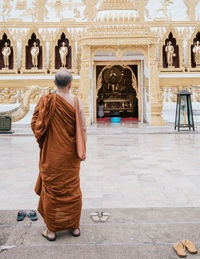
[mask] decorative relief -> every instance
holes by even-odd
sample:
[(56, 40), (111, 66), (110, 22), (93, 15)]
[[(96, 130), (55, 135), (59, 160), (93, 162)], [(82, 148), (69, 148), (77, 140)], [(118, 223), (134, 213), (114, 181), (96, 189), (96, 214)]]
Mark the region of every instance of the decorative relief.
[(181, 36), (170, 26), (167, 31), (165, 35), (163, 36), (163, 40), (160, 41), (160, 70), (163, 71), (169, 72), (170, 71), (183, 71), (184, 69), (184, 60), (183, 45), (183, 41)]
[(4, 21), (5, 19), (5, 17), (9, 17), (10, 15), (10, 13), (12, 9), (11, 0), (3, 0), (2, 3), (2, 13), (1, 14), (3, 18)]
[[(17, 51), (16, 47), (12, 38), (8, 31), (4, 31), (6, 32), (0, 32), (0, 73), (8, 74), (11, 73), (17, 73), (17, 59), (16, 55)], [(2, 40), (1, 38), (2, 36)]]
[(25, 39), (23, 39), (22, 44), (22, 65), (21, 72), (24, 73), (42, 73), (46, 72), (46, 44), (43, 42), (42, 37), (39, 33), (35, 27), (32, 30), (31, 29)]
[[(7, 99), (11, 99), (12, 103), (16, 103), (19, 102), (20, 104), (18, 107), (13, 109), (6, 112), (0, 112), (0, 116), (11, 116), (13, 122), (20, 120), (26, 116), (30, 109), (30, 105), (31, 101), (35, 103), (38, 102), (39, 98), (41, 95), (46, 93), (52, 89), (50, 87), (42, 88), (41, 87), (36, 85), (37, 86), (32, 86), (27, 89), (28, 88), (21, 90), (23, 89), (7, 89), (9, 88), (0, 89), (0, 103), (3, 98)], [(3, 104), (6, 101), (4, 100)]]
[(27, 0), (17, 0), (16, 5), (16, 10), (26, 10), (27, 8)]
[[(90, 103), (91, 70), (94, 60), (94, 56), (97, 51), (112, 51), (120, 61), (127, 51), (133, 53), (137, 52), (144, 56), (145, 64), (150, 72), (150, 89), (146, 86), (147, 99), (151, 99), (151, 110), (152, 124), (157, 125), (163, 125), (161, 114), (162, 110), (162, 96), (166, 94), (169, 101), (174, 100), (175, 93), (173, 88), (160, 91), (158, 76), (158, 57), (161, 71), (172, 72), (184, 71), (184, 51), (183, 47), (184, 41), (188, 40), (188, 49), (187, 53), (188, 61), (188, 71), (195, 72), (200, 71), (198, 59), (199, 24), (194, 29), (195, 12), (195, 8), (200, 1), (195, 0), (191, 1), (184, 0), (191, 21), (174, 23), (170, 20), (170, 25), (166, 25), (169, 17), (168, 7), (175, 1), (169, 0), (162, 0), (162, 7), (159, 11), (163, 14), (165, 22), (162, 24), (157, 21), (153, 21), (148, 24), (144, 21), (144, 17), (149, 15), (147, 7), (149, 0), (120, 0), (100, 1), (106, 5), (97, 10), (97, 4), (98, 0), (83, 0), (85, 7), (84, 14), (86, 19), (81, 22), (68, 19), (63, 20), (59, 23), (55, 22), (44, 22), (47, 18), (49, 5), (55, 9), (57, 17), (62, 16), (62, 12), (66, 5), (70, 7), (70, 11), (74, 12), (74, 18), (80, 18), (80, 12), (78, 8), (78, 3), (74, 3), (60, 0), (49, 1), (45, 0), (33, 0), (32, 4), (32, 8), (26, 9), (28, 1), (24, 0), (16, 0), (16, 7), (20, 10), (25, 10), (26, 16), (31, 16), (34, 23), (34, 28), (30, 27), (30, 22), (26, 23), (21, 22), (13, 23), (10, 19), (8, 25), (5, 20), (11, 13), (13, 4), (11, 0), (2, 0), (2, 14), (5, 23), (1, 23), (3, 29), (0, 33), (0, 73), (10, 73), (17, 72), (17, 48), (19, 57), (21, 56), (21, 68), (22, 73), (34, 74), (46, 72), (46, 64), (50, 59), (48, 72), (54, 73), (62, 67), (78, 75), (80, 70), (81, 81), (75, 83), (74, 93), (80, 96), (86, 105), (87, 120), (89, 120), (90, 111), (89, 110)], [(5, 87), (0, 93), (0, 103), (14, 103), (24, 98), (25, 90), (21, 88), (19, 89)], [(129, 16), (114, 18), (110, 15), (98, 21), (94, 20), (97, 14), (103, 8), (111, 11), (121, 5), (121, 9), (134, 10)], [(167, 66), (163, 64), (163, 56), (166, 60), (167, 44), (170, 40), (174, 49), (173, 65), (171, 67), (168, 61)], [(8, 58), (4, 60), (2, 51), (8, 41), (7, 47), (11, 48), (11, 53)], [(35, 50), (39, 48), (39, 52), (36, 59), (32, 59), (31, 52), (31, 48), (34, 48), (34, 42), (36, 42)], [(194, 99), (199, 102), (199, 89), (192, 88), (194, 93)], [(37, 102), (39, 95), (34, 91), (31, 96), (31, 102)], [(159, 38), (159, 43), (160, 55), (158, 56), (157, 50)], [(63, 60), (59, 51), (63, 49)], [(6, 62), (8, 69), (3, 69)], [(49, 52), (46, 56), (47, 47)], [(191, 37), (192, 30), (195, 31)], [(137, 11), (137, 17), (134, 17), (135, 14)], [(61, 37), (64, 32), (64, 38)], [(9, 30), (5, 28), (9, 26)], [(4, 32), (7, 37), (5, 39)], [(35, 38), (31, 37), (35, 34)], [(37, 67), (32, 69), (33, 66)]]
[(84, 13), (84, 19), (88, 19), (88, 22), (90, 22), (94, 21), (94, 19), (96, 15), (97, 12), (96, 5), (98, 1), (99, 0), (82, 0), (85, 6)]
[(63, 13), (65, 9), (65, 8), (67, 5), (64, 1), (58, 0), (54, 1), (56, 2), (50, 3), (50, 6), (54, 8), (56, 13), (56, 17), (59, 18), (63, 17)]
[(191, 38), (188, 42), (188, 62), (189, 68), (188, 66), (188, 71), (200, 71), (200, 32), (198, 26), (197, 28), (193, 34), (192, 34)]
[(160, 88), (162, 95), (163, 102), (177, 102), (177, 93), (184, 89), (185, 89), (190, 92), (191, 92), (192, 95), (191, 96), (193, 102), (200, 102), (200, 84), (199, 86), (195, 86), (181, 87), (183, 86), (175, 87), (162, 87)]
[(61, 29), (57, 35), (56, 37), (52, 37), (50, 45), (51, 45), (50, 50), (51, 48), (51, 67), (49, 68), (52, 73), (56, 72), (60, 69), (69, 69), (73, 74), (75, 71), (75, 40), (73, 39), (71, 34), (69, 33), (63, 28), (63, 30)]
[(184, 0), (184, 2), (187, 8), (187, 15), (190, 21), (194, 21), (196, 20), (196, 16), (195, 11), (197, 5), (200, 1), (198, 0), (191, 0), (193, 1), (189, 0)]
[(48, 18), (48, 10), (46, 6), (47, 2), (47, 0), (33, 0), (32, 3), (33, 7), (28, 9), (24, 12), (24, 16), (25, 15), (29, 17), (30, 16), (32, 17), (32, 21), (35, 22), (43, 22), (44, 20), (44, 18)]
[(158, 12), (161, 11), (166, 19), (169, 19), (168, 11), (168, 7), (174, 3), (172, 0), (161, 0), (162, 7), (159, 9), (158, 8)]

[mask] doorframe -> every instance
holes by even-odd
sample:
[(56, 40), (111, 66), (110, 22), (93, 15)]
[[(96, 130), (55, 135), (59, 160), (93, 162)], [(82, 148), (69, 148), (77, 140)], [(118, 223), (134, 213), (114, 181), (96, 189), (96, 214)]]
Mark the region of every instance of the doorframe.
[(99, 65), (107, 66), (108, 65), (137, 65), (138, 69), (137, 70), (138, 74), (137, 76), (138, 96), (138, 120), (142, 122), (143, 124), (144, 120), (145, 103), (144, 94), (144, 86), (145, 88), (144, 81), (144, 60), (140, 59), (141, 60), (115, 60), (111, 61), (111, 60), (94, 61), (93, 64), (93, 82), (91, 91), (93, 92), (93, 114), (92, 123), (96, 123), (97, 121), (97, 97), (96, 99), (97, 93), (97, 86), (96, 71), (96, 67)]

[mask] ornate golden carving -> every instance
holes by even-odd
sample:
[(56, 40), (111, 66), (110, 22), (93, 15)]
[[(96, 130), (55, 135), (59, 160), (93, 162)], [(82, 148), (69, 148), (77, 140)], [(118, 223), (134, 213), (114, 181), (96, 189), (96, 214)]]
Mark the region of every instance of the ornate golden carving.
[[(86, 105), (87, 123), (90, 124), (90, 120), (91, 112), (89, 108), (91, 106), (90, 101), (92, 81), (96, 82), (95, 73), (94, 69), (95, 65), (94, 56), (99, 51), (108, 52), (112, 52), (118, 64), (123, 65), (123, 59), (128, 53), (144, 56), (144, 62), (150, 78), (145, 80), (145, 89), (147, 101), (151, 100), (151, 125), (164, 125), (161, 115), (163, 99), (168, 101), (175, 100), (175, 91), (178, 86), (198, 85), (198, 77), (191, 78), (191, 73), (199, 71), (199, 68), (192, 68), (191, 63), (191, 46), (196, 35), (199, 30), (199, 23), (195, 23), (195, 9), (200, 0), (187, 1), (189, 0), (184, 0), (187, 10), (188, 16), (190, 21), (168, 21), (169, 15), (168, 7), (175, 1), (169, 0), (162, 0), (162, 8), (159, 10), (163, 13), (161, 21), (157, 20), (147, 22), (144, 18), (149, 16), (149, 12), (147, 8), (148, 0), (107, 0), (99, 2), (99, 0), (82, 0), (83, 4), (79, 2), (55, 0), (50, 1), (44, 0), (33, 0), (31, 3), (32, 8), (26, 9), (27, 0), (18, 0), (14, 2), (10, 0), (2, 0), (3, 22), (0, 22), (1, 29), (0, 36), (1, 38), (4, 31), (10, 40), (14, 53), (14, 69), (6, 72), (0, 70), (0, 73), (17, 73), (17, 53), (21, 60), (21, 71), (30, 75), (38, 72), (25, 69), (25, 47), (33, 32), (40, 40), (43, 53), (43, 68), (37, 71), (45, 73), (47, 63), (51, 73), (56, 72), (55, 67), (55, 47), (60, 36), (64, 32), (70, 43), (72, 50), (72, 67), (71, 72), (75, 74), (76, 78), (73, 82), (73, 93), (79, 95)], [(25, 90), (21, 80), (15, 74), (16, 80), (0, 80), (0, 102), (9, 103), (14, 103), (22, 99), (26, 90)], [(180, 68), (172, 68), (162, 69), (162, 46), (171, 31), (179, 47)], [(72, 18), (63, 19), (61, 7), (61, 3), (74, 13), (74, 18), (80, 18), (82, 15), (82, 10), (78, 8), (85, 4), (84, 15), (84, 20), (80, 21)], [(59, 22), (48, 20), (47, 13), (49, 5), (55, 9), (58, 16), (62, 18)], [(141, 99), (141, 61), (136, 61), (138, 65), (138, 98)], [(8, 18), (15, 3), (17, 8), (22, 11), (21, 18), (13, 17)], [(188, 73), (184, 65), (184, 40), (188, 40), (187, 53), (188, 63)], [(39, 79), (37, 74), (36, 81), (38, 85), (42, 86), (51, 84), (52, 79)], [(161, 71), (169, 72), (167, 78), (159, 78), (158, 69), (158, 60)], [(199, 88), (192, 88), (194, 100), (199, 100)], [(32, 22), (22, 22), (24, 13), (32, 17)], [(31, 102), (36, 102), (39, 96), (38, 94), (32, 93)], [(23, 77), (24, 86), (30, 86), (30, 81)], [(175, 80), (169, 73), (179, 75)], [(160, 51), (159, 56), (156, 48), (159, 46)], [(128, 9), (130, 15), (125, 15)], [(48, 47), (49, 52), (46, 53)], [(160, 75), (165, 74), (161, 72)], [(119, 11), (115, 12), (114, 9)], [(190, 34), (194, 31), (193, 35)]]
[[(20, 106), (9, 111), (5, 112), (0, 112), (0, 116), (11, 116), (13, 122), (20, 120), (25, 117), (28, 112), (29, 112), (30, 108), (30, 104), (32, 95), (41, 94), (43, 90), (47, 91), (51, 89), (50, 88), (42, 89), (41, 88), (40, 86), (33, 86), (31, 87), (25, 91), (24, 96), (22, 99)], [(13, 99), (13, 95), (8, 93), (8, 89), (6, 89), (7, 93), (6, 92), (7, 98), (9, 95), (9, 99), (11, 96)], [(15, 89), (15, 95), (17, 91)], [(0, 96), (1, 98), (1, 94)], [(21, 95), (21, 92), (20, 93)], [(4, 94), (5, 96), (5, 93)]]
[(65, 8), (67, 5), (66, 3), (60, 0), (56, 0), (55, 2), (51, 3), (50, 2), (50, 6), (51, 6), (55, 9), (56, 13), (56, 17), (59, 18), (63, 16), (63, 12)]
[[(163, 35), (162, 36), (162, 40), (159, 41), (159, 63), (160, 71), (164, 71), (168, 72), (173, 71), (183, 71), (185, 70), (184, 65), (184, 52), (183, 45), (184, 43), (183, 39), (183, 35), (179, 35), (171, 25), (170, 23), (170, 25), (167, 29), (167, 32)], [(172, 33), (174, 38), (176, 39), (176, 45), (178, 45), (179, 53), (179, 67), (177, 68), (173, 67), (163, 68), (163, 47), (165, 44), (166, 39), (168, 39), (170, 33)]]
[(199, 26), (196, 26), (196, 28), (191, 36), (191, 37), (188, 41), (188, 45), (187, 43), (188, 47), (188, 71), (200, 71), (200, 67), (199, 66), (195, 67), (192, 67), (192, 51), (191, 47), (194, 43), (194, 40), (199, 32), (200, 32)]
[(199, 0), (191, 0), (193, 1), (189, 0), (184, 0), (184, 2), (187, 8), (187, 15), (190, 21), (195, 21), (196, 19), (195, 9), (196, 7), (199, 2)]
[(98, 1), (99, 0), (82, 0), (85, 5), (84, 15), (84, 19), (88, 19), (88, 22), (92, 22), (93, 21), (95, 17), (97, 12), (96, 5)]
[(194, 54), (194, 59), (196, 67), (200, 67), (200, 42), (197, 40), (195, 43), (194, 47), (193, 47), (192, 51)]
[(25, 15), (29, 17), (30, 16), (32, 17), (32, 21), (35, 22), (43, 22), (45, 17), (46, 19), (48, 14), (48, 9), (46, 7), (47, 0), (33, 0), (32, 3), (33, 6), (25, 11), (24, 14)]
[(171, 0), (161, 0), (162, 8), (158, 9), (158, 12), (161, 11), (165, 17), (166, 18), (168, 19), (169, 18), (168, 13), (168, 8), (172, 3), (173, 5), (173, 1)]
[(192, 95), (191, 97), (193, 102), (200, 102), (200, 85), (189, 85), (189, 86), (167, 87), (161, 87), (161, 91), (163, 100), (165, 102), (177, 102), (177, 93), (182, 90), (185, 89), (190, 92), (192, 93)]
[(57, 45), (58, 41), (61, 37), (62, 33), (64, 33), (66, 37), (69, 41), (69, 46), (71, 46), (71, 50), (72, 54), (71, 55), (72, 63), (72, 67), (69, 71), (73, 73), (77, 73), (78, 72), (75, 65), (75, 38), (63, 27), (62, 26), (56, 36), (52, 35), (50, 45), (50, 63), (49, 70), (53, 73), (57, 72), (58, 70), (55, 69), (55, 46)]
[(9, 18), (10, 14), (10, 13), (12, 9), (11, 0), (3, 0), (2, 7), (2, 13), (1, 13), (4, 20), (5, 20), (5, 17), (8, 16)]
[[(37, 28), (35, 27), (33, 27), (22, 40), (22, 49), (21, 66), (21, 72), (24, 73), (45, 73), (47, 72), (46, 67), (46, 44), (43, 40), (42, 35), (39, 33)], [(42, 48), (42, 69), (26, 69), (26, 47), (28, 44), (28, 42), (33, 34), (37, 35), (36, 36), (40, 41), (40, 45)]]
[(6, 34), (8, 39), (10, 40), (10, 43), (13, 48), (13, 69), (6, 69), (0, 70), (0, 74), (9, 74), (16, 73), (18, 72), (17, 65), (17, 48), (16, 43), (13, 39), (13, 38), (8, 30), (9, 29), (5, 29), (1, 31), (0, 32), (0, 39), (2, 39), (4, 34)]
[(17, 0), (16, 5), (16, 10), (23, 10), (27, 9), (27, 0)]

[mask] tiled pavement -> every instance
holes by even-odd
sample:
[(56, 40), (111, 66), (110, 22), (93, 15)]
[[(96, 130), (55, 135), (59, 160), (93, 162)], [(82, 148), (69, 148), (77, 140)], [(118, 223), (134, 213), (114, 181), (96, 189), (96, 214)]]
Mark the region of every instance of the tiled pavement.
[[(110, 127), (103, 125), (94, 126), (88, 130), (88, 149), (86, 162), (82, 162), (81, 175), (81, 183), (83, 195), (83, 208), (135, 208), (168, 207), (172, 208), (181, 207), (200, 207), (200, 179), (199, 166), (200, 148), (199, 150), (200, 137), (198, 130), (195, 133), (191, 132), (175, 133), (172, 126), (157, 128), (152, 128), (148, 126), (143, 126), (139, 124)], [(18, 125), (13, 128), (18, 132), (18, 136), (4, 136), (0, 135), (0, 210), (21, 209), (25, 208), (35, 209), (37, 206), (37, 197), (33, 191), (38, 171), (38, 146), (31, 132), (30, 128)]]

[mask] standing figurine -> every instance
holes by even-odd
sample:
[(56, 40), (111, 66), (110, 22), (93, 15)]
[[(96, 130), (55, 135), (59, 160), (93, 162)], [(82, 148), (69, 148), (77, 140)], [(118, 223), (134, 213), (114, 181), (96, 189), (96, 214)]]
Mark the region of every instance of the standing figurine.
[(196, 67), (200, 67), (200, 42), (198, 41), (197, 41), (193, 48), (194, 58), (196, 66)]
[(67, 48), (65, 42), (63, 42), (61, 47), (59, 49), (60, 58), (61, 62), (62, 68), (66, 67), (66, 62), (67, 64), (66, 60), (66, 56), (68, 55), (68, 46)]
[(9, 47), (7, 42), (6, 41), (5, 46), (2, 50), (3, 57), (4, 61), (4, 67), (7, 69), (9, 69), (9, 57), (11, 53), (11, 51), (10, 47)]
[(32, 57), (32, 64), (34, 68), (38, 67), (38, 59), (39, 51), (39, 47), (38, 47), (36, 42), (34, 42), (33, 45), (33, 47), (32, 47), (30, 52)]
[(173, 65), (173, 58), (176, 56), (173, 45), (172, 44), (170, 40), (167, 44), (167, 46), (165, 48), (167, 63), (168, 67), (172, 67)]

